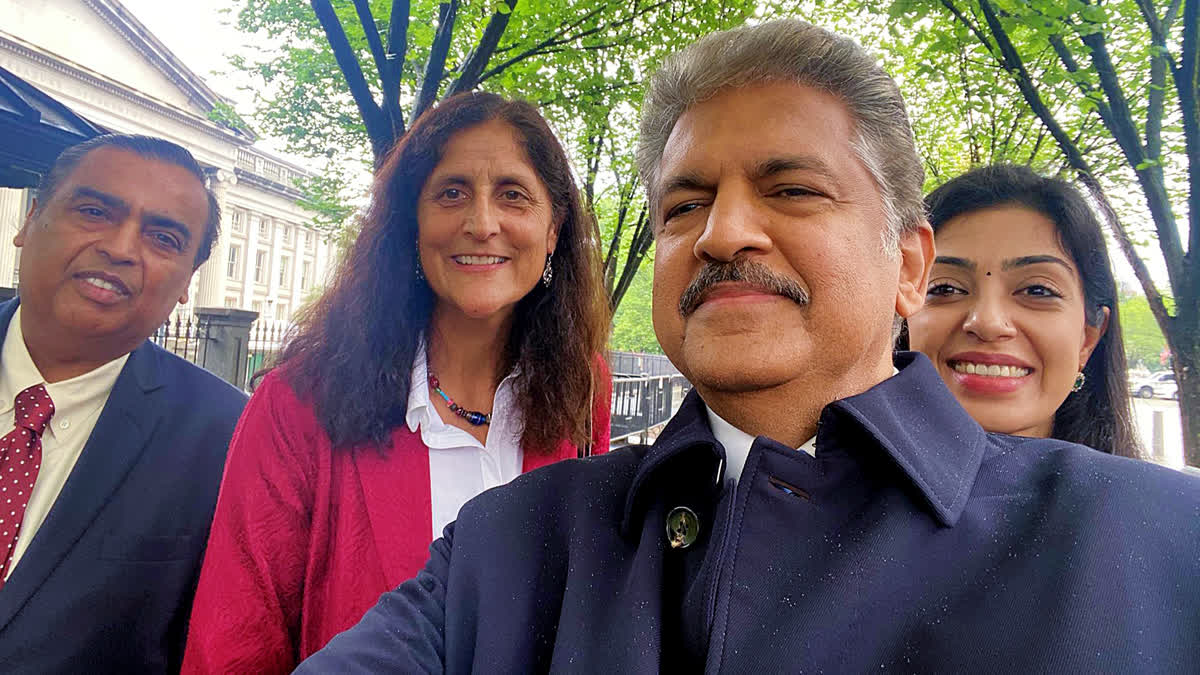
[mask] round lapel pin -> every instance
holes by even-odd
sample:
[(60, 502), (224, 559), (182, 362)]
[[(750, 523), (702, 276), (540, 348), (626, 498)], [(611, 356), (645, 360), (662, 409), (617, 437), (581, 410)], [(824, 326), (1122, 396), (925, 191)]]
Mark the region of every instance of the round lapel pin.
[(666, 526), (668, 541), (673, 549), (685, 549), (692, 545), (698, 537), (700, 529), (699, 518), (689, 507), (677, 506), (670, 511), (667, 517)]

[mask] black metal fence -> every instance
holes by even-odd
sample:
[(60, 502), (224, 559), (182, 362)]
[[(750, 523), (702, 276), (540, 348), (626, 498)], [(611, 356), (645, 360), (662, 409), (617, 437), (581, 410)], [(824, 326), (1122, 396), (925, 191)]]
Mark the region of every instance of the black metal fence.
[[(201, 367), (213, 369), (208, 348), (216, 339), (211, 335), (210, 324), (205, 317), (177, 315), (155, 331), (149, 338), (157, 345)], [(251, 388), (253, 375), (271, 364), (286, 336), (287, 327), (283, 322), (271, 320), (259, 320), (250, 325), (248, 339), (245, 368), (239, 370), (238, 380), (230, 383), (248, 392)]]
[(161, 347), (201, 367), (205, 367), (209, 344), (211, 340), (208, 321), (194, 315), (182, 316), (176, 315), (173, 320), (169, 319), (150, 336), (150, 340)]
[(678, 371), (665, 355), (657, 354), (650, 354), (615, 351), (610, 351), (609, 356), (609, 362), (614, 377), (633, 377), (679, 375)]
[(246, 390), (252, 390), (253, 376), (264, 368), (271, 366), (287, 334), (287, 326), (280, 321), (266, 320), (258, 320), (250, 326), (249, 337), (248, 362), (246, 370), (246, 381), (239, 386)]
[(671, 418), (691, 386), (681, 374), (637, 377), (614, 377), (611, 416), (611, 447), (617, 447), (631, 443), (644, 443), (649, 441), (648, 436)]

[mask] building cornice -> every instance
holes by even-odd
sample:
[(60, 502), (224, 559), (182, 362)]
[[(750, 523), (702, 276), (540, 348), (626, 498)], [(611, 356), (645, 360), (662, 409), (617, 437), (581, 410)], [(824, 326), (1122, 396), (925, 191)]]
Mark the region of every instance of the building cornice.
[(237, 146), (249, 146), (249, 140), (236, 132), (216, 124), (204, 118), (133, 90), (60, 57), (42, 51), (8, 34), (0, 34), (0, 49), (14, 53), (35, 63), (102, 91), (159, 114)]
[(239, 181), (253, 186), (264, 191), (283, 197), (296, 202), (302, 199), (303, 194), (299, 189), (273, 181), (241, 168), (235, 167), (234, 171)]
[[(206, 111), (211, 111), (217, 103), (232, 104), (229, 100), (210, 88), (205, 80), (193, 71), (117, 0), (82, 0), (91, 9), (145, 59), (171, 81), (174, 85), (188, 96), (189, 102)], [(253, 134), (246, 134), (234, 129), (236, 133), (253, 138)]]

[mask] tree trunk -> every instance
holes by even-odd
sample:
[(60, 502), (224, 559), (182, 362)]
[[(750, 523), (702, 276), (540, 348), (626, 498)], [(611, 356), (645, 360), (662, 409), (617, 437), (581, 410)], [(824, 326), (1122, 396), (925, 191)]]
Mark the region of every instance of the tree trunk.
[(1182, 426), (1184, 458), (1187, 465), (1200, 468), (1200, 334), (1193, 333), (1189, 335), (1181, 335), (1178, 341), (1187, 343), (1181, 345), (1171, 344), (1174, 370), (1178, 387), (1178, 400)]

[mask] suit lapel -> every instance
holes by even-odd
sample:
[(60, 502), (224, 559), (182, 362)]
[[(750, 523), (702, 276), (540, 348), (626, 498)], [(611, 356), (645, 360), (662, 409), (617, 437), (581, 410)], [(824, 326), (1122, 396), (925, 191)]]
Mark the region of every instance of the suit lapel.
[(83, 535), (141, 455), (162, 413), (147, 402), (152, 391), (160, 387), (157, 349), (147, 342), (133, 352), (119, 376), (90, 436), (78, 460), (46, 518), (0, 593), (0, 629), (7, 625), (19, 610), (46, 580)]
[(392, 434), (390, 446), (381, 450), (377, 447), (365, 446), (354, 449), (353, 459), (381, 564), (388, 587), (393, 588), (420, 571), (427, 560), (432, 527), (429, 452), (418, 434), (412, 432), (402, 423)]

